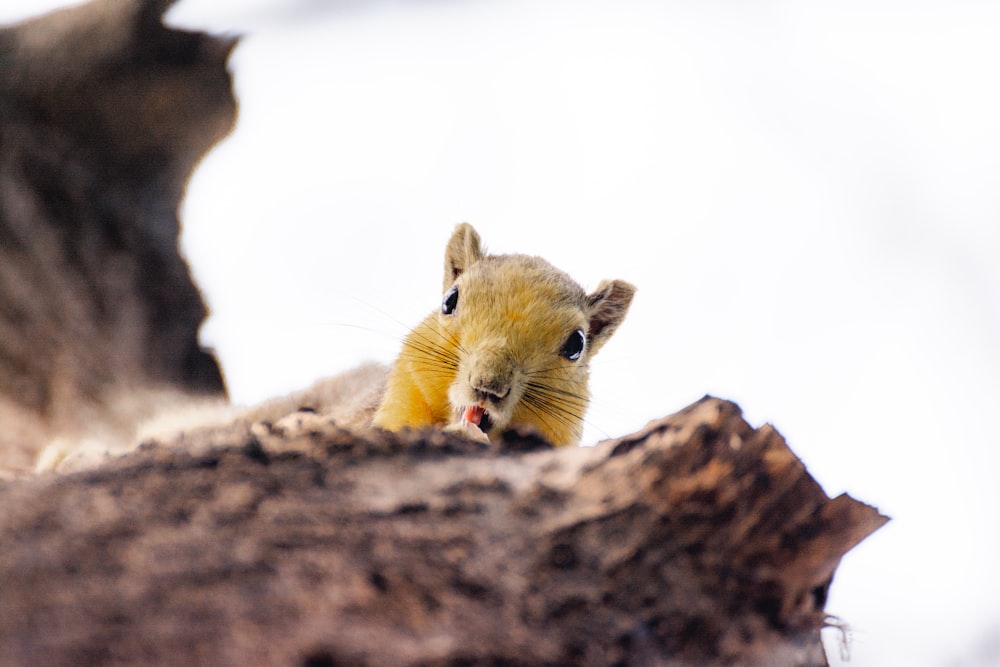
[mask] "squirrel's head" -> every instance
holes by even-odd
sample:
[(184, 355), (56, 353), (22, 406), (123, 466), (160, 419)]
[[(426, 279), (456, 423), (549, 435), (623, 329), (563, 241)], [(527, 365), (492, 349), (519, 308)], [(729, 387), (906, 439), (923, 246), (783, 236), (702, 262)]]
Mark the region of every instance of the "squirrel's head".
[(419, 391), (435, 412), (445, 408), (446, 416), (436, 415), (435, 420), (473, 422), (492, 438), (508, 428), (530, 424), (555, 445), (577, 443), (581, 437), (584, 413), (589, 403), (589, 362), (621, 324), (633, 297), (635, 287), (623, 281), (604, 281), (589, 295), (568, 276), (540, 258), (521, 255), (487, 255), (473, 226), (462, 224), (457, 227), (446, 249), (443, 295), (440, 309), (411, 333), (400, 359), (409, 358), (410, 373), (426, 374)]

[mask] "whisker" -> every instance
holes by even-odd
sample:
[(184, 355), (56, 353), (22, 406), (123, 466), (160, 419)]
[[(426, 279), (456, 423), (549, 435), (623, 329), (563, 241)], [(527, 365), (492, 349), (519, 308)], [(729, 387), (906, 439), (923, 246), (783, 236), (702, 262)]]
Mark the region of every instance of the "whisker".
[(458, 353), (442, 345), (419, 334), (409, 337), (403, 347), (404, 351), (409, 348), (452, 361), (457, 362), (460, 358)]
[[(447, 335), (441, 331), (437, 322), (425, 320), (414, 327), (397, 318), (387, 311), (371, 302), (352, 293), (342, 292), (342, 296), (351, 300), (375, 312), (394, 323), (398, 325), (410, 335), (420, 338), (428, 344), (434, 345), (438, 342), (423, 333), (428, 329), (444, 342), (455, 347), (462, 352), (466, 351), (453, 335)], [(342, 326), (352, 326), (364, 330), (379, 331), (374, 329), (368, 329), (358, 326), (346, 324)], [(393, 335), (383, 332), (378, 332), (389, 336)]]
[(429, 344), (435, 345), (440, 344), (422, 333), (424, 329), (428, 329), (444, 342), (462, 352), (466, 352), (459, 342), (456, 336), (441, 330), (433, 321), (429, 322), (426, 321), (415, 327), (409, 330), (411, 335), (418, 336)]
[(420, 344), (411, 344), (406, 346), (400, 351), (400, 355), (409, 355), (415, 357), (421, 357), (430, 360), (438, 360), (449, 365), (457, 366), (459, 361), (458, 355), (451, 354), (446, 350)]
[(457, 341), (452, 341), (439, 332), (431, 329), (432, 333), (436, 333), (441, 340), (436, 340), (426, 335), (420, 330), (414, 329), (407, 337), (407, 341), (412, 343), (417, 342), (438, 349), (449, 351), (442, 342), (453, 345), (457, 348)]
[[(526, 403), (524, 407), (537, 416), (540, 422), (544, 424), (547, 421), (553, 421), (567, 427), (572, 438), (577, 440), (581, 437), (582, 431), (579, 421), (570, 419), (559, 413), (549, 409), (543, 404)], [(555, 444), (566, 444), (564, 443), (552, 443)]]
[(407, 357), (407, 359), (415, 361), (421, 364), (422, 370), (429, 373), (432, 372), (437, 372), (442, 375), (455, 376), (456, 368), (444, 365), (436, 365), (424, 359), (419, 358)]
[[(526, 373), (529, 377), (546, 377), (541, 374), (549, 373), (556, 371), (560, 371), (564, 374), (569, 374), (572, 369), (569, 367), (560, 365), (561, 366), (554, 366), (533, 370)], [(577, 365), (571, 368), (579, 369), (580, 368), (589, 369), (589, 365)]]
[(536, 405), (534, 401), (529, 400), (525, 398), (521, 400), (524, 407), (538, 418), (540, 422), (544, 422), (549, 413), (541, 407)]
[[(563, 424), (569, 426), (577, 439), (582, 437), (584, 425), (591, 427), (600, 433), (606, 439), (611, 437), (606, 431), (584, 417), (584, 413), (578, 412), (563, 411), (545, 402), (545, 400), (536, 396), (526, 394), (522, 400), (526, 408), (543, 420), (548, 416)], [(560, 410), (567, 413), (560, 415)]]
[[(564, 365), (538, 369), (525, 374), (535, 382), (530, 383), (536, 385), (536, 391), (548, 394), (552, 392), (563, 392), (581, 401), (585, 401), (588, 408), (593, 405), (602, 405), (606, 404), (600, 397), (590, 396), (584, 396), (559, 388), (547, 383), (541, 383), (547, 380), (562, 383), (572, 383), (573, 379), (569, 375), (572, 368)], [(607, 440), (613, 436), (589, 419), (581, 418), (582, 422), (596, 431)], [(592, 365), (588, 362), (586, 366), (588, 370)], [(557, 400), (553, 396), (551, 400)]]
[(357, 324), (342, 322), (331, 322), (329, 323), (321, 323), (320, 326), (326, 326), (353, 329), (379, 335), (388, 338), (398, 339), (397, 335), (378, 328), (364, 326)]
[(569, 390), (542, 384), (532, 382), (528, 382), (525, 386), (536, 392), (550, 397), (556, 400), (560, 400), (566, 402), (577, 402), (585, 404), (589, 404), (589, 396), (585, 394), (580, 394)]
[(453, 379), (456, 375), (455, 370), (445, 367), (424, 366), (418, 369), (414, 368), (407, 369), (412, 373), (417, 372), (424, 374), (429, 378), (432, 377), (436, 378)]
[(556, 418), (561, 419), (563, 423), (568, 425), (575, 422), (583, 419), (583, 412), (587, 406), (581, 404), (563, 403), (554, 402), (549, 400), (545, 397), (532, 392), (526, 392), (521, 399), (540, 408), (545, 409), (547, 413)]
[(534, 381), (544, 385), (556, 384), (561, 385), (573, 385), (578, 384), (578, 380), (568, 374), (558, 374), (560, 375), (528, 376), (529, 381)]
[(343, 290), (338, 290), (342, 296), (355, 302), (375, 312), (398, 325), (405, 330), (409, 331), (413, 330), (409, 324), (397, 318), (387, 311), (377, 306), (372, 302), (359, 297), (352, 292), (348, 292)]
[(538, 405), (543, 405), (554, 413), (558, 412), (561, 416), (565, 416), (567, 420), (571, 418), (578, 420), (583, 418), (583, 411), (582, 406), (566, 405), (560, 405), (552, 402), (540, 397), (532, 397), (532, 400)]

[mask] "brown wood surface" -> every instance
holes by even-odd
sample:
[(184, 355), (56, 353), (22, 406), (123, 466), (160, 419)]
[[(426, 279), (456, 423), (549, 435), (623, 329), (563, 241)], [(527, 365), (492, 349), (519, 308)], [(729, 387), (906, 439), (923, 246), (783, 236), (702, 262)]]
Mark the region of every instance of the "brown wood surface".
[(99, 663), (445, 665), (472, 664), (718, 664), (825, 665), (820, 638), (827, 590), (841, 556), (887, 520), (874, 509), (845, 496), (829, 500), (772, 427), (750, 428), (733, 403), (708, 398), (631, 436), (589, 448), (551, 449), (530, 437), (515, 436), (498, 449), (438, 433), (354, 436), (313, 412), (287, 418), (276, 427), (260, 424), (191, 434), (169, 444), (152, 446), (94, 471), (11, 482), (0, 489), (0, 661), (4, 664), (69, 664), (78, 658)]

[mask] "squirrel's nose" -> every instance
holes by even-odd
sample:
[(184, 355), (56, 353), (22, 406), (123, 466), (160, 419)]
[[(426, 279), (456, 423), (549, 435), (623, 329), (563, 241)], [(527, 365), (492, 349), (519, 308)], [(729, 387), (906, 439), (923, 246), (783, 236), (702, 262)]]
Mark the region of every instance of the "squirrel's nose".
[(479, 399), (485, 401), (499, 401), (504, 399), (510, 392), (510, 381), (505, 378), (496, 376), (486, 377), (481, 375), (473, 374), (470, 380), (471, 388)]
[(478, 400), (498, 403), (508, 396), (511, 390), (514, 373), (514, 364), (507, 351), (506, 340), (496, 340), (482, 346), (471, 360), (468, 379), (470, 388)]
[(494, 378), (488, 380), (472, 381), (472, 391), (476, 392), (476, 397), (484, 401), (502, 401), (510, 392), (510, 383), (505, 381)]

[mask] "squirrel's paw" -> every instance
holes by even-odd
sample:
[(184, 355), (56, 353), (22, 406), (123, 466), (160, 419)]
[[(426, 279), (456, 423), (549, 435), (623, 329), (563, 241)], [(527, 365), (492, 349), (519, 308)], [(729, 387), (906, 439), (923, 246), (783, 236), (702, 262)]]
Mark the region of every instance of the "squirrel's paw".
[(471, 423), (464, 421), (459, 421), (446, 426), (443, 430), (450, 433), (458, 433), (472, 440), (489, 443), (488, 436), (477, 426)]

